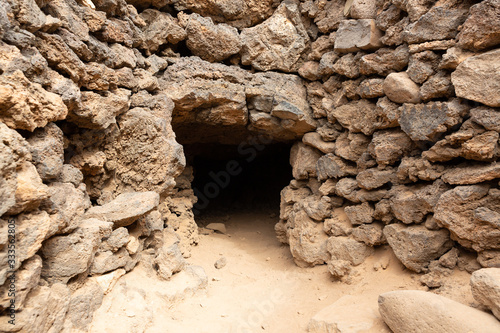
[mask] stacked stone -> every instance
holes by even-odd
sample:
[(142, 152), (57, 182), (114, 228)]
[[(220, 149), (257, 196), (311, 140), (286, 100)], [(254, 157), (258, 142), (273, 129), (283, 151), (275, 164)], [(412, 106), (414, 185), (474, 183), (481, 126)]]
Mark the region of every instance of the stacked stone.
[(351, 266), (360, 264), (374, 246), (388, 244), (402, 263), (414, 272), (430, 272), (421, 279), (430, 287), (440, 286), (439, 276), (450, 272), (460, 261), (458, 248), (476, 252), (481, 267), (500, 266), (500, 214), (499, 167), (500, 75), (500, 38), (500, 1), (488, 0), (478, 3), (450, 0), (437, 2), (415, 1), (347, 1), (307, 1), (301, 2), (301, 12), (316, 23), (320, 35), (312, 43), (308, 58), (297, 71), (307, 82), (308, 99), (318, 126), (315, 132), (305, 134), (300, 142), (294, 145), (291, 155), (294, 180), (282, 191), (281, 220), (275, 227), (280, 240), (289, 244), (297, 264), (305, 266), (327, 263), (331, 273), (339, 278), (349, 274)]

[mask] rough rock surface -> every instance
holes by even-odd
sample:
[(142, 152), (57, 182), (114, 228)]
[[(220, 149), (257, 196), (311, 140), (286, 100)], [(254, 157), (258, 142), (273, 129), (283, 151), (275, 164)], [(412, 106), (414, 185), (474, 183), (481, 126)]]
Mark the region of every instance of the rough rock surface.
[(473, 272), (470, 283), (475, 300), (490, 309), (497, 318), (500, 319), (500, 268), (484, 268)]
[(383, 319), (393, 332), (397, 333), (408, 332), (450, 332), (450, 330), (454, 332), (497, 332), (500, 328), (500, 323), (491, 315), (476, 309), (467, 306), (449, 299), (445, 297), (427, 292), (414, 290), (404, 290), (385, 293), (379, 296), (379, 311)]

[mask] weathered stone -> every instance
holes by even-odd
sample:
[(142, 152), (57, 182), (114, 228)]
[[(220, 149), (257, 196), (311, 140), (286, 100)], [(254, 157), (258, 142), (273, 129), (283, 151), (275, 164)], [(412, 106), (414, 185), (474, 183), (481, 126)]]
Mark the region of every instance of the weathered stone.
[(417, 21), (409, 25), (404, 32), (404, 40), (410, 44), (420, 43), (428, 41), (448, 39), (453, 39), (457, 34), (457, 29), (465, 20), (467, 16), (467, 8), (463, 8), (449, 9), (442, 6), (435, 6), (424, 15)]
[(394, 129), (392, 130), (388, 130), (378, 131), (374, 133), (372, 142), (369, 147), (369, 152), (376, 160), (378, 164), (387, 165), (391, 165), (398, 161), (406, 154), (410, 152), (414, 149), (414, 145), (410, 138), (402, 131), (398, 129)]
[(387, 111), (391, 111), (379, 104), (378, 106), (371, 102), (363, 99), (364, 100), (355, 101), (350, 103), (328, 111), (328, 116), (330, 121), (336, 120), (343, 126), (353, 132), (361, 132), (366, 135), (371, 135), (375, 130), (389, 128), (395, 126), (395, 118)]
[(398, 72), (403, 70), (409, 63), (409, 51), (407, 46), (403, 45), (394, 50), (386, 48), (381, 49), (373, 53), (365, 55), (360, 59), (359, 66), (360, 73), (364, 75), (378, 74), (385, 76), (393, 72)]
[(465, 60), (470, 57), (475, 55), (475, 53), (467, 51), (457, 47), (450, 47), (442, 57), (442, 59), (439, 65), (439, 69), (445, 69), (454, 70)]
[(444, 51), (456, 45), (456, 41), (453, 39), (449, 39), (451, 40), (441, 40), (426, 42), (418, 44), (413, 44), (409, 45), (409, 50), (411, 54), (413, 54), (428, 51)]
[(500, 107), (500, 86), (500, 73), (500, 50), (494, 50), (476, 56), (470, 57), (463, 61), (452, 74), (451, 77), (457, 96), (485, 104), (489, 106), (496, 107)]
[(399, 224), (389, 224), (384, 229), (384, 234), (390, 246), (393, 250), (397, 258), (408, 268), (416, 272), (425, 272), (429, 263), (433, 260), (438, 258), (452, 248), (453, 243), (450, 239), (448, 230), (444, 229), (437, 231), (433, 231), (429, 230), (422, 225), (416, 226), (406, 226)]
[(471, 119), (476, 123), (482, 126), (488, 130), (495, 131), (500, 133), (500, 112), (495, 109), (484, 107), (473, 108), (470, 112)]
[(404, 36), (403, 34), (406, 28), (410, 23), (409, 17), (405, 17), (394, 25), (390, 26), (386, 31), (384, 36), (380, 40), (384, 45), (393, 46), (400, 45), (404, 43)]
[(361, 264), (368, 257), (373, 253), (373, 249), (353, 239), (346, 237), (330, 237), (327, 244), (328, 252), (331, 254), (332, 260), (343, 260), (347, 261), (352, 265), (356, 266)]
[(328, 270), (332, 276), (336, 279), (341, 279), (347, 276), (351, 273), (352, 269), (352, 266), (350, 262), (346, 260), (331, 260), (328, 264), (327, 266)]
[(458, 99), (453, 99), (448, 102), (432, 102), (425, 104), (403, 104), (400, 122), (401, 128), (413, 141), (437, 141), (441, 133), (445, 132), (450, 128), (461, 122), (463, 116), (468, 112), (469, 108), (466, 104)]
[(421, 86), (420, 91), (420, 95), (423, 101), (427, 101), (431, 99), (444, 98), (448, 98), (452, 97), (454, 93), (454, 89), (453, 85), (451, 81), (451, 76), (442, 70), (441, 72), (436, 75), (431, 77)]
[(283, 2), (268, 20), (254, 27), (243, 29), (240, 36), (242, 44), (241, 55), (242, 64), (247, 65), (251, 65), (256, 69), (261, 71), (278, 70), (289, 72), (296, 71), (300, 66), (300, 61), (305, 56), (305, 52), (309, 44), (309, 37), (303, 24), (297, 4)]
[(328, 33), (337, 29), (338, 29), (340, 22), (345, 19), (343, 13), (345, 2), (344, 0), (339, 1), (327, 1), (322, 3), (318, 3), (315, 9), (317, 13), (312, 16), (319, 30), (323, 33)]
[(414, 182), (421, 180), (428, 181), (432, 181), (442, 176), (445, 170), (445, 166), (439, 165), (431, 164), (428, 160), (420, 158), (412, 157), (404, 157), (401, 162), (399, 166), (397, 172), (397, 178), (403, 181), (408, 179)]
[(368, 79), (363, 81), (362, 81), (359, 87), (358, 88), (358, 93), (361, 98), (375, 98), (384, 96), (383, 84), (384, 80), (382, 79)]
[[(11, 304), (12, 294), (12, 290), (15, 290), (14, 302), (14, 309), (17, 310), (22, 309), (27, 296), (32, 289), (36, 288), (40, 279), (42, 264), (42, 260), (37, 254), (24, 262), (20, 269), (16, 271), (14, 275), (10, 275), (5, 284), (0, 287), (0, 309), (4, 310), (8, 309)], [(16, 288), (11, 288), (13, 283)]]
[(38, 173), (43, 180), (47, 180), (57, 178), (62, 171), (64, 154), (63, 147), (63, 133), (55, 124), (51, 123), (42, 129), (37, 129), (28, 140), (32, 157)]
[(494, 131), (489, 131), (474, 137), (467, 141), (462, 144), (462, 156), (467, 159), (473, 160), (484, 161), (488, 161), (499, 154), (498, 145), (499, 137), (499, 133)]
[(354, 52), (362, 50), (372, 50), (380, 48), (382, 44), (379, 39), (382, 35), (381, 31), (377, 28), (373, 19), (361, 19), (359, 20), (345, 20), (341, 21), (336, 35), (335, 46), (335, 51), (343, 53)]
[(50, 233), (50, 235), (58, 233), (68, 233), (77, 228), (80, 222), (80, 218), (84, 215), (85, 210), (91, 207), (91, 203), (83, 185), (75, 188), (74, 184), (54, 182), (48, 185), (48, 192), (50, 196), (43, 204), (43, 209), (44, 209), (51, 214), (52, 223)]
[(369, 190), (375, 189), (381, 187), (387, 183), (394, 181), (394, 170), (390, 168), (381, 170), (374, 168), (371, 169), (365, 170), (357, 174), (356, 179), (360, 187)]
[(419, 86), (414, 82), (410, 78), (407, 72), (402, 72), (400, 73), (393, 73), (388, 75), (384, 81), (383, 86), (383, 90), (385, 94), (392, 101), (398, 103), (417, 103), (421, 102)]
[[(275, 2), (267, 0), (231, 1), (191, 0), (182, 0), (173, 2), (175, 7), (178, 11), (188, 10), (199, 14), (206, 17), (209, 16), (216, 22), (224, 22), (239, 29), (253, 26), (261, 22), (270, 16), (277, 5)], [(160, 1), (153, 1), (158, 9), (163, 7), (166, 2)], [(143, 4), (143, 1), (138, 2)]]
[(129, 105), (130, 91), (123, 89), (119, 89), (115, 91), (105, 92), (104, 96), (93, 92), (82, 92), (82, 106), (80, 109), (72, 110), (68, 117), (69, 120), (84, 128), (97, 129), (105, 129), (110, 125), (116, 123), (116, 117), (129, 109)]
[(181, 24), (185, 27), (187, 34), (187, 38), (186, 45), (194, 54), (209, 62), (219, 62), (227, 58), (232, 55), (239, 53), (241, 46), (239, 34), (237, 29), (226, 24), (214, 24), (211, 18), (205, 18), (195, 13), (181, 19)]
[(345, 213), (349, 219), (352, 225), (368, 224), (373, 222), (374, 209), (368, 202), (364, 202), (363, 204), (357, 205), (348, 206), (344, 208)]
[(308, 56), (308, 60), (318, 61), (327, 53), (333, 51), (335, 39), (335, 33), (327, 35), (323, 35), (319, 37), (311, 43), (311, 52)]
[(434, 208), (442, 194), (450, 188), (440, 180), (436, 180), (432, 185), (428, 186), (416, 185), (418, 186), (412, 187), (400, 186), (393, 188), (395, 194), (391, 199), (391, 209), (395, 217), (406, 224), (419, 223), (423, 222), (426, 214), (433, 212)]
[[(90, 13), (84, 10), (75, 0), (51, 0), (50, 2), (44, 3), (45, 5), (44, 11), (63, 22), (63, 26), (83, 41), (87, 41), (89, 38), (89, 26), (86, 25), (92, 21), (97, 21), (91, 19), (83, 21), (84, 19), (91, 18), (83, 13)], [(104, 14), (104, 19), (101, 15), (102, 23), (103, 24), (106, 16)], [(89, 25), (95, 28), (95, 23)], [(98, 14), (93, 17), (99, 16)]]
[(146, 22), (146, 26), (142, 28), (143, 36), (143, 43), (140, 47), (151, 53), (157, 51), (159, 47), (167, 43), (176, 44), (185, 39), (187, 35), (185, 30), (180, 27), (176, 19), (169, 14), (152, 9), (145, 9), (139, 16)]
[(496, 249), (500, 248), (499, 236), (500, 232), (498, 225), (498, 216), (500, 209), (498, 202), (499, 195), (498, 190), (493, 189), (488, 192), (488, 186), (484, 185), (473, 185), (469, 186), (459, 186), (451, 190), (444, 193), (440, 198), (434, 210), (434, 216), (439, 224), (449, 229), (451, 233), (452, 238), (458, 241), (462, 246), (475, 249), (477, 251), (488, 249)]
[(92, 275), (99, 274), (103, 274), (117, 269), (125, 266), (130, 258), (129, 253), (126, 248), (122, 248), (114, 253), (111, 251), (97, 251), (91, 264), (88, 272)]
[(293, 175), (295, 179), (306, 179), (310, 177), (317, 177), (316, 164), (318, 159), (322, 156), (320, 152), (312, 147), (308, 146), (301, 142), (294, 144), (291, 150), (290, 157), (290, 163), (293, 169)]
[(347, 236), (351, 234), (353, 228), (351, 223), (347, 216), (342, 208), (338, 208), (333, 210), (331, 214), (331, 218), (325, 219), (323, 228), (324, 232), (331, 236)]
[(317, 149), (326, 154), (335, 152), (335, 143), (333, 142), (327, 142), (323, 141), (320, 134), (315, 132), (311, 132), (305, 134), (302, 139), (303, 143), (304, 143)]
[(32, 131), (36, 128), (45, 126), (47, 123), (58, 120), (62, 120), (66, 117), (68, 110), (66, 106), (58, 95), (48, 92), (39, 84), (30, 82), (20, 70), (7, 75), (5, 74), (0, 76), (0, 83), (1, 87), (0, 92), (0, 120), (10, 127), (16, 129), (22, 129)]
[(369, 137), (361, 133), (352, 133), (351, 131), (342, 133), (337, 139), (336, 142), (336, 149), (335, 154), (340, 157), (347, 160), (354, 162), (359, 162), (367, 151), (369, 145), (371, 141)]
[(339, 157), (332, 154), (328, 154), (318, 158), (316, 166), (317, 176), (319, 180), (325, 180), (329, 178), (340, 178), (349, 175), (356, 175), (356, 167), (348, 162)]
[(47, 186), (43, 184), (42, 180), (38, 174), (34, 165), (28, 162), (25, 162), (18, 168), (16, 181), (17, 185), (14, 196), (15, 198), (15, 204), (5, 213), (12, 215), (18, 214), (24, 211), (32, 211), (38, 208), (40, 204), (43, 200), (47, 199), (49, 195)]
[(343, 56), (337, 61), (333, 64), (331, 68), (333, 72), (346, 77), (351, 78), (355, 78), (359, 77), (360, 73), (359, 68), (359, 60), (362, 55), (361, 53), (357, 54), (350, 53)]
[(86, 281), (84, 285), (71, 294), (68, 310), (65, 320), (66, 321), (65, 326), (70, 326), (74, 329), (82, 330), (84, 331), (88, 329), (92, 321), (95, 312), (102, 304), (104, 293), (101, 287), (94, 278), (91, 278)]
[(151, 192), (139, 192), (125, 193), (121, 194), (112, 201), (102, 206), (95, 206), (88, 210), (85, 215), (85, 218), (96, 218), (104, 221), (113, 222), (115, 228), (126, 226), (131, 224), (141, 217), (158, 207), (159, 203), (159, 197), (158, 193), (150, 191)]
[(384, 31), (388, 30), (391, 26), (393, 26), (400, 21), (402, 12), (400, 11), (402, 10), (393, 4), (390, 4), (387, 8), (383, 7), (386, 8), (376, 16), (376, 24), (378, 28)]
[(95, 254), (101, 242), (102, 238), (108, 237), (111, 233), (112, 229), (112, 223), (100, 221), (95, 219), (88, 219), (81, 222), (78, 228), (72, 233), (66, 236), (55, 236), (44, 242), (42, 249), (43, 262), (42, 277), (52, 283), (60, 282), (67, 283), (70, 278), (88, 270), (93, 260)]
[(414, 290), (402, 290), (384, 293), (379, 296), (379, 311), (384, 321), (394, 333), (413, 332), (429, 332), (444, 333), (452, 331), (459, 333), (477, 332), (492, 333), (500, 330), (500, 323), (492, 316), (484, 312), (451, 300), (439, 295), (427, 292)]
[[(486, 250), (478, 252), (477, 258), (477, 262), (484, 268), (500, 268), (500, 251), (495, 249), (490, 250)], [(482, 219), (487, 220), (488, 223), (492, 221), (497, 222), (500, 214), (490, 211), (484, 210), (479, 214), (483, 215)], [(474, 271), (478, 269), (477, 267)]]
[(319, 198), (315, 196), (310, 196), (300, 203), (302, 207), (309, 217), (317, 221), (322, 221), (331, 215), (331, 201), (329, 197), (323, 196)]
[(306, 79), (311, 81), (315, 81), (321, 79), (321, 74), (325, 73), (321, 71), (325, 69), (320, 70), (320, 63), (313, 61), (307, 61), (299, 68), (298, 73), (300, 76)]
[(468, 164), (462, 164), (448, 170), (443, 174), (442, 178), (446, 183), (454, 185), (469, 185), (483, 182), (498, 178), (500, 178), (500, 164), (496, 162), (490, 164), (478, 164), (474, 165)]
[(500, 268), (485, 268), (474, 272), (471, 277), (470, 283), (474, 299), (491, 310), (496, 317), (500, 320)]
[(500, 13), (500, 2), (497, 0), (488, 0), (474, 5), (470, 8), (469, 15), (463, 26), (459, 36), (459, 45), (467, 49), (480, 50), (489, 48), (500, 44), (500, 20), (497, 18)]
[(419, 84), (423, 83), (430, 77), (434, 74), (438, 65), (440, 57), (435, 53), (431, 51), (425, 51), (417, 53), (411, 55), (408, 68), (406, 72), (412, 81)]
[(387, 242), (383, 233), (383, 228), (382, 224), (378, 223), (373, 223), (371, 224), (364, 224), (357, 227), (352, 230), (352, 236), (356, 241), (361, 242), (369, 246), (376, 246), (384, 244)]

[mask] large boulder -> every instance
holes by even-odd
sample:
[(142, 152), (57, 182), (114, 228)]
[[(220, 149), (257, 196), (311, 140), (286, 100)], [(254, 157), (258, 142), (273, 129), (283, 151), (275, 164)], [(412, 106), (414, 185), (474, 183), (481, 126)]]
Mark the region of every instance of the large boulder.
[(422, 333), (426, 332), (445, 333), (451, 332), (462, 333), (478, 332), (485, 333), (491, 333), (500, 331), (500, 323), (491, 315), (477, 309), (472, 308), (439, 295), (417, 290), (403, 290), (384, 293), (379, 296), (379, 311), (384, 321), (394, 333)]

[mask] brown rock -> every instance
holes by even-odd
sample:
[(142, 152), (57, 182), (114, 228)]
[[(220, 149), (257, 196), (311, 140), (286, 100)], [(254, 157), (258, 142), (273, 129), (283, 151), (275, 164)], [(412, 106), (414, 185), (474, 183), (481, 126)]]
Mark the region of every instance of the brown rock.
[(416, 272), (425, 272), (429, 263), (433, 260), (438, 258), (452, 248), (453, 243), (450, 239), (448, 230), (444, 229), (437, 231), (428, 230), (425, 226), (406, 226), (399, 224), (389, 224), (384, 229), (384, 234), (390, 246), (393, 250), (397, 258), (408, 268)]
[(374, 209), (368, 202), (364, 202), (363, 204), (357, 205), (348, 206), (344, 208), (345, 213), (349, 219), (352, 225), (357, 225), (368, 224), (373, 222)]
[(486, 49), (494, 46), (500, 44), (500, 21), (498, 17), (500, 13), (500, 2), (497, 0), (488, 0), (471, 6), (468, 18), (467, 18), (459, 35), (459, 45), (467, 49), (478, 50)]
[(470, 283), (474, 299), (491, 310), (496, 317), (500, 320), (500, 268), (485, 268), (474, 272), (471, 277)]
[(470, 112), (471, 119), (476, 123), (482, 126), (488, 130), (500, 132), (500, 112), (495, 109), (484, 107), (473, 108)]
[(457, 96), (485, 104), (489, 106), (496, 107), (500, 106), (500, 86), (500, 73), (500, 50), (495, 50), (476, 56), (470, 57), (465, 60), (458, 66), (456, 71), (452, 73), (451, 77)]
[(419, 86), (414, 82), (410, 79), (409, 75), (405, 71), (400, 73), (393, 73), (388, 75), (384, 82), (383, 87), (384, 92), (391, 101), (398, 103), (417, 103), (421, 102)]
[(391, 165), (400, 160), (402, 156), (410, 152), (415, 147), (411, 140), (405, 133), (398, 129), (393, 130), (389, 130), (379, 131), (374, 133), (372, 142), (369, 147), (369, 152), (376, 160), (378, 164), (385, 165)]
[(159, 47), (167, 43), (176, 44), (185, 39), (187, 35), (185, 30), (180, 27), (176, 19), (175, 19), (169, 14), (152, 9), (147, 9), (140, 14), (142, 19), (146, 22), (146, 26), (142, 28), (143, 34), (143, 41), (141, 48), (145, 49), (148, 52), (152, 53), (158, 50)]
[(331, 255), (333, 261), (338, 260), (344, 260), (355, 266), (360, 265), (368, 257), (373, 253), (373, 249), (353, 239), (346, 237), (329, 237), (327, 245), (328, 251)]
[(443, 174), (442, 179), (447, 183), (454, 185), (468, 185), (475, 184), (487, 181), (498, 178), (500, 178), (500, 164), (496, 162), (489, 164), (478, 164), (474, 165), (468, 164), (462, 164), (448, 170)]
[(403, 45), (395, 49), (395, 50), (384, 48), (372, 53), (365, 55), (361, 58), (359, 63), (360, 69), (360, 73), (364, 75), (377, 74), (385, 76), (393, 72), (398, 72), (403, 70), (409, 63), (409, 51), (407, 46)]
[(375, 24), (375, 20), (371, 19), (363, 19), (359, 20), (347, 20), (341, 21), (336, 35), (335, 46), (335, 51), (343, 53), (354, 52), (362, 50), (372, 50), (380, 48), (382, 45), (380, 41), (380, 38), (382, 34)]

